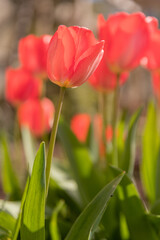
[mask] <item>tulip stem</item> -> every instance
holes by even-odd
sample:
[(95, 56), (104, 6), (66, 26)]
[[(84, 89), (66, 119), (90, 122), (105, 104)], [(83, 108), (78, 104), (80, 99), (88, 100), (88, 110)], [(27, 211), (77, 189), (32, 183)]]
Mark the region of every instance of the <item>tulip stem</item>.
[(117, 127), (118, 115), (119, 101), (120, 89), (119, 82), (120, 76), (121, 75), (117, 74), (117, 82), (116, 87), (114, 92), (113, 107), (113, 116), (112, 120), (113, 134), (113, 142), (112, 140), (113, 148), (113, 158), (112, 162), (117, 168), (118, 166), (118, 158), (117, 141), (116, 137)]
[(107, 95), (106, 93), (103, 93), (101, 94), (102, 98), (102, 110), (101, 108), (102, 114), (102, 121), (103, 125), (101, 126), (103, 126), (102, 130), (102, 134), (104, 147), (104, 158), (106, 158), (107, 150), (107, 145), (105, 131), (107, 123), (106, 107)]
[(54, 150), (55, 143), (57, 132), (59, 120), (63, 103), (64, 96), (65, 92), (65, 88), (63, 87), (61, 87), (60, 90), (59, 98), (55, 114), (54, 119), (51, 135), (49, 145), (47, 158), (46, 165), (46, 198), (48, 194), (49, 182), (50, 176), (50, 172), (52, 160), (52, 158)]

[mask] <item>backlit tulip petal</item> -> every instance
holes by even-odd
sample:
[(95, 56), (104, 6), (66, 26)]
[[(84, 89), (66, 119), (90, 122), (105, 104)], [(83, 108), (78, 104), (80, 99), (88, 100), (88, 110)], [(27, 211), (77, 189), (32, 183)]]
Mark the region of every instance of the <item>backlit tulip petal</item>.
[(73, 79), (69, 82), (72, 84), (70, 85), (75, 87), (80, 85), (84, 83), (92, 74), (94, 72), (102, 58), (103, 54), (102, 46), (105, 44), (102, 42), (101, 42), (91, 47), (79, 58), (77, 63), (75, 65), (75, 69), (74, 74), (69, 78)]
[(47, 68), (48, 76), (52, 82), (62, 87), (76, 87), (80, 85), (85, 82), (94, 71), (98, 65), (102, 57), (104, 44), (103, 41), (99, 42), (96, 40), (92, 32), (88, 29), (75, 26), (67, 28), (66, 26), (60, 26), (52, 38), (49, 46), (47, 60)]
[(9, 68), (6, 71), (6, 82), (5, 93), (6, 99), (14, 105), (24, 101), (30, 98), (35, 98), (39, 96), (42, 90), (42, 82), (41, 80), (34, 77), (33, 76), (31, 73), (24, 69), (20, 68), (17, 69)]
[(150, 70), (155, 70), (160, 69), (160, 29), (159, 31), (158, 26), (157, 19), (150, 17), (147, 21), (150, 34), (150, 40), (147, 51), (145, 56), (142, 60), (141, 62), (142, 66), (143, 66), (149, 69)]
[(99, 16), (98, 21), (98, 28), (99, 36), (100, 40), (106, 40), (105, 47), (105, 52), (104, 54), (105, 60), (110, 68), (113, 72), (118, 74), (124, 71), (128, 71), (136, 67), (140, 62), (140, 61), (145, 54), (149, 41), (149, 33), (146, 21), (145, 20), (145, 15), (141, 13), (128, 14), (124, 12), (109, 16), (109, 18), (105, 21), (101, 15)]
[(30, 99), (25, 102), (26, 103), (21, 104), (19, 108), (18, 109), (18, 117), (19, 123), (21, 127), (28, 127), (32, 133), (36, 136), (41, 136), (45, 133), (49, 131), (51, 128), (51, 124), (53, 120), (54, 107), (52, 103), (49, 99), (44, 98), (43, 100), (35, 99)]

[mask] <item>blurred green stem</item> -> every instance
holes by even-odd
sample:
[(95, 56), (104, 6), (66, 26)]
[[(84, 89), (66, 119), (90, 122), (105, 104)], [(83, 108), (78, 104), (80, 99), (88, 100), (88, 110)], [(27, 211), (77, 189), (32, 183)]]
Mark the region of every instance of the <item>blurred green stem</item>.
[(104, 92), (102, 92), (101, 95), (101, 105), (102, 121), (103, 126), (102, 129), (102, 133), (104, 148), (104, 157), (106, 158), (107, 151), (107, 147), (106, 136), (105, 132), (107, 124), (107, 116), (106, 111), (107, 113), (106, 109), (107, 101), (107, 94)]
[(51, 135), (50, 140), (48, 151), (47, 159), (46, 164), (46, 197), (47, 197), (49, 185), (50, 172), (52, 160), (52, 157), (54, 149), (55, 143), (57, 132), (59, 120), (63, 103), (64, 96), (65, 92), (65, 88), (63, 87), (61, 87), (60, 90), (59, 98), (55, 114), (54, 119)]
[(113, 107), (113, 116), (112, 120), (113, 134), (113, 142), (112, 140), (113, 146), (113, 159), (112, 161), (113, 165), (117, 166), (118, 168), (118, 159), (117, 142), (116, 137), (117, 127), (118, 115), (119, 101), (120, 89), (119, 82), (120, 76), (121, 75), (117, 74), (117, 82), (116, 87), (114, 92)]

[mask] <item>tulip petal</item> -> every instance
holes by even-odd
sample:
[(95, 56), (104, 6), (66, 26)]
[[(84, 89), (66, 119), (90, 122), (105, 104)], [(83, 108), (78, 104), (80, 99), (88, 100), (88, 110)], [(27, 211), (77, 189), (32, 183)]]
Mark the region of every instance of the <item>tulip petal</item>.
[(74, 27), (69, 27), (68, 29), (72, 35), (73, 39), (75, 43), (75, 61), (76, 62), (79, 57), (91, 46), (97, 43), (97, 41), (94, 36), (92, 32), (89, 29), (76, 26), (72, 26)]
[[(137, 13), (136, 14), (132, 14), (123, 20), (121, 22), (115, 34), (114, 33), (114, 38), (110, 47), (108, 50), (107, 56), (109, 60), (109, 64), (115, 66), (111, 69), (116, 71), (118, 71), (116, 70), (123, 71), (120, 69), (131, 69), (135, 67), (139, 64), (141, 58), (143, 57), (148, 45), (149, 41), (149, 34), (146, 22), (145, 21), (145, 17), (143, 14)], [(116, 68), (117, 65), (117, 70)]]
[(103, 52), (104, 42), (102, 41), (91, 47), (78, 59), (78, 61), (75, 65), (75, 70), (74, 74), (69, 78), (71, 79), (70, 86), (78, 86), (85, 82), (95, 70), (100, 62), (103, 56), (104, 50)]
[(57, 31), (52, 38), (49, 47), (47, 61), (47, 69), (49, 77), (53, 82), (58, 82), (59, 80), (59, 85), (62, 86), (65, 82), (68, 77), (68, 73), (71, 66), (73, 64), (75, 52), (75, 45), (72, 36), (68, 30), (66, 26), (60, 26)]

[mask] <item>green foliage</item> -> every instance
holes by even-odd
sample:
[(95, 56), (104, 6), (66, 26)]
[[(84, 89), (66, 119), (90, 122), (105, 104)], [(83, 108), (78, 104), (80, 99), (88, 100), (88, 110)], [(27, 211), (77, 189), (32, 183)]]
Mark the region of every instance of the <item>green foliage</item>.
[(3, 188), (4, 192), (8, 195), (10, 199), (15, 200), (20, 199), (21, 194), (20, 191), (20, 186), (16, 175), (14, 169), (13, 169), (11, 160), (7, 144), (6, 138), (4, 136), (0, 136), (2, 137), (0, 138), (3, 152), (3, 161), (1, 169), (2, 183)]
[(101, 188), (102, 186), (102, 180), (97, 168), (94, 167), (93, 162), (91, 159), (90, 154), (86, 146), (78, 141), (67, 125), (63, 120), (61, 120), (59, 126), (58, 132), (59, 136), (67, 154), (69, 162), (73, 172), (74, 176), (75, 179), (78, 185), (81, 196), (84, 204), (87, 204), (95, 195)]
[(145, 190), (150, 201), (153, 204), (156, 199), (156, 173), (157, 169), (159, 171), (157, 168), (157, 160), (159, 148), (160, 139), (159, 136), (157, 122), (157, 117), (156, 110), (153, 104), (154, 103), (151, 103), (148, 108), (147, 117), (146, 121), (143, 135), (142, 148), (142, 157), (141, 172), (141, 176)]
[(16, 223), (16, 219), (11, 215), (7, 212), (2, 210), (0, 212), (0, 229), (3, 230), (8, 237), (11, 236), (12, 236), (12, 232), (14, 231), (15, 223)]
[(33, 240), (31, 239), (38, 240), (44, 240), (45, 238), (45, 148), (44, 143), (41, 143), (40, 147), (35, 159), (32, 172), (31, 178), (29, 184), (22, 215), (22, 225), (20, 230), (21, 234), (21, 238), (24, 240)]
[(137, 111), (132, 117), (129, 124), (128, 134), (126, 139), (125, 142), (123, 157), (124, 158), (120, 159), (120, 165), (121, 169), (125, 170), (131, 177), (133, 174), (134, 165), (135, 155), (135, 141), (137, 125), (139, 119), (141, 115), (142, 109), (141, 109)]
[(111, 197), (115, 190), (117, 186), (123, 177), (124, 174), (122, 174), (116, 178), (110, 183), (103, 188), (96, 196), (87, 206), (81, 214), (73, 225), (69, 233), (66, 238), (66, 240), (78, 240), (91, 239), (104, 213), (107, 206), (108, 201)]

